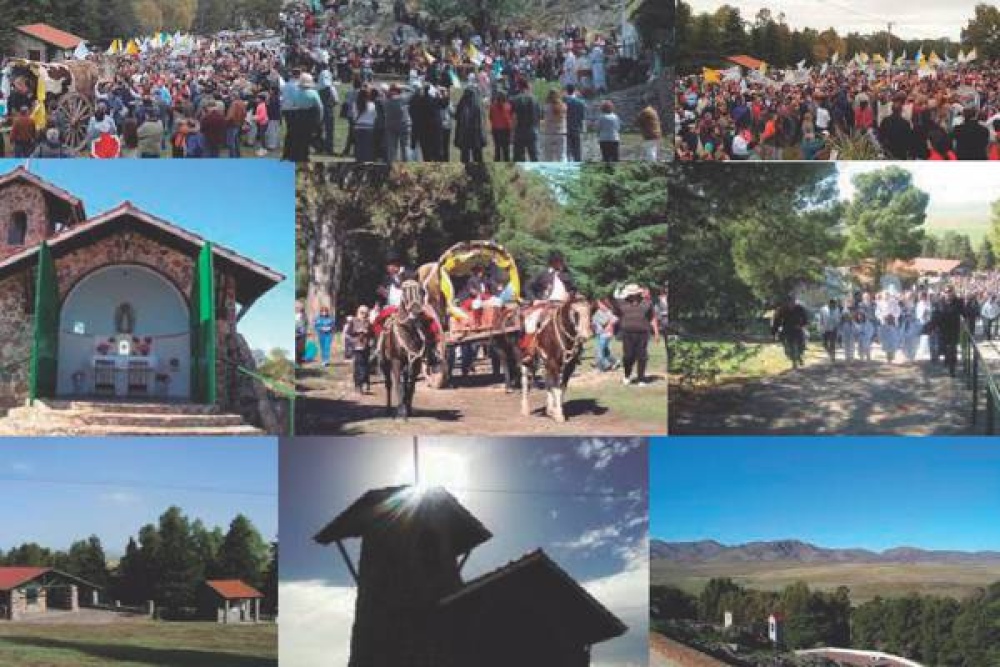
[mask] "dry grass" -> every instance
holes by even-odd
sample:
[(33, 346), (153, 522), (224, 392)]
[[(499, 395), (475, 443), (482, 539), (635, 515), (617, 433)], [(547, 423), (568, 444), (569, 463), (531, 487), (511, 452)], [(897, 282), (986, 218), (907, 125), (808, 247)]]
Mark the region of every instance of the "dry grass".
[(812, 588), (831, 591), (842, 585), (850, 588), (852, 601), (857, 605), (878, 596), (897, 597), (913, 593), (938, 595), (962, 599), (978, 589), (1000, 580), (1000, 564), (818, 564), (814, 565), (791, 562), (703, 564), (681, 564), (654, 560), (651, 565), (652, 584), (673, 585), (693, 594), (698, 594), (710, 578), (727, 576), (745, 587), (762, 590), (777, 591), (797, 581), (804, 581)]

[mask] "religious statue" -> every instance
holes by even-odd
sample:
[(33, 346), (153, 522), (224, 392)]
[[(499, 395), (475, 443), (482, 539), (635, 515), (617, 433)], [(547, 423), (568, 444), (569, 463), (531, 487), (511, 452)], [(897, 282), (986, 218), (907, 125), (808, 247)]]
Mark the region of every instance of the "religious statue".
[(115, 323), (116, 333), (121, 334), (127, 334), (131, 335), (134, 331), (135, 327), (135, 316), (133, 308), (130, 304), (126, 302), (119, 305), (116, 310), (115, 315)]

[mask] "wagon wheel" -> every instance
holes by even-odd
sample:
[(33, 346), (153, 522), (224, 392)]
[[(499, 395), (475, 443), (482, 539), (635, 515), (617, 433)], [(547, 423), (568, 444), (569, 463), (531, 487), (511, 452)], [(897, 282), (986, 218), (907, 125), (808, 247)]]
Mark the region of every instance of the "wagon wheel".
[(57, 106), (66, 120), (65, 141), (66, 145), (77, 152), (84, 150), (86, 143), (86, 135), (89, 122), (94, 110), (92, 103), (84, 97), (74, 92), (70, 92), (60, 99)]

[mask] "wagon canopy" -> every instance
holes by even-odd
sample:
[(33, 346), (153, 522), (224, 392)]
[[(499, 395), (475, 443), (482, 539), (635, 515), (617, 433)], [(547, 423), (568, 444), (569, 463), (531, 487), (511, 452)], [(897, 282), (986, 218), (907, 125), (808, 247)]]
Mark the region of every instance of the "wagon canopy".
[(455, 292), (454, 279), (469, 277), (476, 266), (482, 266), (488, 270), (493, 267), (507, 274), (508, 289), (515, 299), (519, 299), (521, 294), (520, 275), (513, 257), (503, 246), (491, 241), (468, 241), (456, 244), (447, 250), (438, 261), (440, 288), (450, 311), (454, 310)]

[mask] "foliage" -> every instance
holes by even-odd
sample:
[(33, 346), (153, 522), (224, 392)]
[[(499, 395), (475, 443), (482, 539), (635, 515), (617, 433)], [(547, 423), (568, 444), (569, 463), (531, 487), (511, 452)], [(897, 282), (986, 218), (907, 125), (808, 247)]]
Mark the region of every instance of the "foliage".
[(748, 170), (742, 165), (724, 164), (675, 166), (667, 171), (668, 212), (667, 250), (665, 268), (671, 291), (671, 321), (680, 322), (695, 319), (714, 321), (727, 328), (736, 329), (739, 322), (759, 314), (760, 306), (780, 301), (792, 285), (816, 279), (839, 252), (841, 243), (835, 165), (826, 163), (802, 163), (791, 167), (763, 162)]
[(962, 32), (962, 42), (975, 47), (980, 58), (993, 59), (1000, 57), (1000, 9), (994, 4), (981, 3), (976, 6), (974, 15)]
[(669, 373), (678, 376), (680, 385), (688, 388), (713, 383), (728, 369), (740, 366), (760, 352), (760, 346), (748, 346), (741, 342), (730, 343), (687, 342), (675, 341), (670, 343), (668, 354)]
[(544, 267), (550, 249), (561, 248), (584, 291), (601, 296), (624, 282), (640, 282), (654, 288), (665, 278), (656, 249), (662, 246), (666, 235), (665, 166), (635, 165), (612, 171), (599, 164), (575, 168), (530, 170), (505, 164), (465, 165), (400, 166), (390, 169), (319, 164), (299, 171), (298, 208), (297, 293), (308, 302), (312, 313), (325, 304), (341, 315), (353, 313), (360, 304), (371, 304), (384, 273), (384, 258), (391, 249), (404, 255), (409, 268), (436, 261), (451, 245), (463, 240), (492, 239), (504, 245), (515, 258), (525, 283)]
[(897, 56), (905, 52), (913, 55), (922, 47), (924, 53), (956, 53), (958, 49), (976, 47), (981, 58), (997, 57), (1000, 46), (997, 27), (1000, 23), (1000, 15), (994, 6), (984, 4), (977, 7), (975, 15), (963, 32), (961, 45), (949, 39), (904, 40), (883, 30), (864, 35), (856, 33), (841, 35), (831, 28), (820, 31), (814, 28), (792, 29), (782, 12), (776, 14), (766, 7), (760, 9), (753, 17), (743, 16), (738, 6), (723, 4), (712, 11), (695, 14), (689, 4), (682, 0), (677, 3), (675, 26), (676, 60), (678, 71), (685, 73), (698, 72), (702, 66), (721, 66), (725, 57), (740, 54), (747, 54), (760, 58), (776, 69), (793, 67), (802, 60), (815, 64), (826, 61), (836, 52), (842, 58), (862, 53), (887, 55), (889, 48)]
[(846, 207), (844, 215), (848, 238), (844, 253), (846, 258), (856, 261), (874, 259), (878, 271), (883, 271), (891, 260), (915, 258), (920, 251), (924, 235), (923, 227), (930, 196), (916, 187), (911, 173), (897, 166), (892, 166), (882, 170), (858, 174), (852, 179), (856, 190), (855, 197)]
[(650, 599), (651, 615), (658, 620), (664, 620), (685, 619), (694, 620), (698, 619), (699, 599), (678, 588), (671, 586), (651, 586)]
[(265, 593), (264, 609), (276, 609), (276, 547), (267, 544), (250, 521), (244, 515), (236, 515), (226, 533), (217, 527), (210, 529), (200, 520), (190, 521), (177, 506), (163, 512), (156, 525), (148, 524), (139, 529), (138, 538), (130, 537), (123, 556), (115, 569), (109, 567), (102, 544), (96, 536), (73, 543), (67, 552), (53, 551), (34, 543), (25, 543), (0, 554), (0, 566), (53, 567), (108, 589), (113, 597), (128, 604), (140, 604), (153, 599), (158, 606), (171, 611), (192, 607), (196, 603), (198, 590), (207, 578), (240, 578)]
[(287, 351), (279, 348), (273, 348), (259, 365), (256, 371), (260, 374), (271, 379), (288, 384), (292, 383), (294, 379), (294, 365)]
[(827, 148), (831, 154), (836, 153), (837, 159), (847, 161), (871, 161), (884, 159), (884, 154), (880, 146), (868, 136), (855, 132), (848, 134), (838, 134), (827, 139)]
[(102, 46), (117, 38), (128, 38), (161, 30), (170, 32), (194, 30), (200, 34), (210, 34), (225, 30), (266, 27), (277, 28), (280, 3), (269, 0), (0, 0), (0, 53), (10, 47), (16, 26), (40, 22), (48, 23), (66, 31), (79, 35), (95, 45)]

